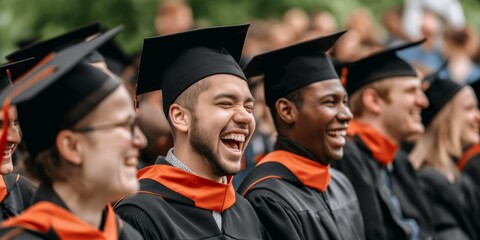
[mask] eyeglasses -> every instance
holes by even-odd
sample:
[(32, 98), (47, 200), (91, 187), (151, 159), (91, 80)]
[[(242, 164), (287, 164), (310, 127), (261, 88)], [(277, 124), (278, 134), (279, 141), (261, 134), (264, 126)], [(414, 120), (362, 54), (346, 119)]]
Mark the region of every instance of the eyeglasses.
[(120, 127), (122, 127), (130, 130), (132, 138), (132, 142), (135, 136), (135, 127), (137, 126), (138, 120), (138, 114), (136, 114), (132, 117), (131, 117), (125, 121), (121, 122), (114, 123), (97, 126), (88, 126), (75, 129), (72, 129), (72, 131), (77, 132), (86, 133), (95, 131), (104, 130)]

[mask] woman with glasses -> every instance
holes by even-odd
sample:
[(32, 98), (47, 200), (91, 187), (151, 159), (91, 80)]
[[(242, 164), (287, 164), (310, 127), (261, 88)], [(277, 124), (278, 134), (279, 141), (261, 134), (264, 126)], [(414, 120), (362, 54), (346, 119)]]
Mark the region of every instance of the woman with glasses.
[(46, 57), (24, 78), (15, 84), (13, 88), (0, 95), (0, 101), (17, 105), (19, 119), (24, 135), (24, 140), (30, 156), (25, 165), (28, 171), (40, 181), (40, 187), (33, 199), (33, 205), (22, 214), (3, 223), (0, 236), (17, 239), (143, 239), (136, 230), (116, 216), (110, 204), (124, 196), (137, 192), (139, 185), (136, 176), (136, 166), (138, 162), (139, 150), (145, 146), (145, 138), (136, 125), (136, 115), (130, 95), (119, 79), (100, 70), (84, 60), (87, 54), (114, 36), (119, 30), (115, 29), (88, 41), (76, 44)]

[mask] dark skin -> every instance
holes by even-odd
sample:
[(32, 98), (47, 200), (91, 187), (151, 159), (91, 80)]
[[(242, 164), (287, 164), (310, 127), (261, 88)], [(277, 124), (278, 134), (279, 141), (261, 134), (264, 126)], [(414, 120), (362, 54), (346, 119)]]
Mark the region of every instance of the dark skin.
[(318, 158), (321, 164), (328, 165), (334, 160), (340, 160), (343, 156), (343, 147), (345, 143), (345, 136), (349, 121), (354, 118), (347, 105), (348, 97), (343, 87), (338, 79), (332, 79), (313, 83), (307, 86), (302, 89), (303, 101), (297, 105), (291, 101), (285, 98), (281, 98), (277, 101), (275, 106), (277, 111), (278, 127), (279, 133), (291, 139), (305, 147)]

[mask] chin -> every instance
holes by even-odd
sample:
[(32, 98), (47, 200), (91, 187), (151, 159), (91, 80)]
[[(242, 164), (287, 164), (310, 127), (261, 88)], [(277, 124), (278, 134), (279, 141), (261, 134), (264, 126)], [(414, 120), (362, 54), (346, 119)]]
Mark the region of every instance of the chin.
[(13, 167), (11, 163), (11, 162), (7, 163), (6, 165), (2, 165), (0, 171), (0, 172), (2, 175), (6, 175), (12, 173), (13, 171)]
[(136, 183), (132, 183), (126, 186), (125, 185), (122, 189), (118, 189), (120, 190), (115, 194), (120, 198), (138, 192), (139, 188), (139, 185), (138, 180)]

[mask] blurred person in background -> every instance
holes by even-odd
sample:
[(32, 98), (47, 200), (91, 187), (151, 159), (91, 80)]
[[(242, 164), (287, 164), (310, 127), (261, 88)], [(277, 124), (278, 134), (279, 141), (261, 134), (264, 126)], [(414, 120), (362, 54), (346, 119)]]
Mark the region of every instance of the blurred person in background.
[[(467, 175), (480, 187), (480, 143), (475, 143), (466, 148), (463, 153), (456, 163), (457, 169), (463, 173)], [(480, 81), (477, 81), (469, 85), (473, 88), (473, 89), (477, 97), (477, 104), (480, 97)]]
[(191, 8), (186, 0), (160, 0), (157, 7), (157, 10), (154, 21), (155, 28), (158, 35), (166, 35), (185, 31), (191, 29), (194, 25), (193, 14)]
[(292, 8), (288, 10), (283, 14), (282, 21), (285, 25), (289, 27), (292, 32), (295, 36), (295, 39), (297, 39), (305, 33), (310, 27), (310, 20), (308, 14), (303, 10), (299, 8)]
[(11, 104), (16, 104), (19, 120), (30, 157), (25, 162), (27, 170), (40, 182), (40, 186), (32, 200), (32, 206), (18, 216), (3, 222), (0, 236), (5, 238), (34, 239), (142, 239), (139, 233), (115, 214), (110, 203), (138, 190), (139, 185), (136, 176), (136, 167), (139, 155), (139, 149), (145, 146), (145, 138), (136, 125), (136, 115), (130, 95), (118, 77), (99, 69), (86, 58), (96, 48), (112, 38), (121, 28), (117, 28), (88, 40), (76, 43), (48, 55), (37, 64), (34, 69), (1, 94), (2, 102), (11, 100)]
[[(18, 215), (30, 206), (30, 202), (36, 188), (30, 180), (19, 174), (13, 172), (14, 168), (13, 163), (13, 155), (21, 141), (22, 135), (18, 121), (16, 107), (12, 106), (8, 109), (9, 121), (5, 120), (3, 111), (0, 115), (0, 139), (4, 139), (6, 144), (0, 166), (0, 172), (1, 176), (0, 181), (0, 222), (14, 216)], [(27, 60), (5, 64), (0, 66), (0, 92), (11, 85), (11, 81), (8, 75), (8, 70), (16, 67), (29, 60)], [(6, 133), (6, 137), (2, 136)]]
[(445, 59), (448, 59), (448, 64), (446, 70), (440, 73), (440, 77), (451, 80), (459, 84), (470, 84), (480, 79), (480, 65), (473, 61), (474, 54), (479, 50), (479, 42), (477, 33), (470, 27), (459, 29), (448, 27), (443, 34), (443, 54)]
[(333, 162), (332, 166), (346, 175), (352, 183), (358, 196), (365, 226), (366, 239), (431, 239), (434, 235), (431, 211), (421, 189), (418, 185), (418, 177), (406, 156), (399, 147), (401, 141), (422, 133), (424, 129), (420, 119), (420, 113), (422, 109), (428, 106), (428, 101), (422, 91), (421, 84), (415, 69), (396, 54), (399, 50), (417, 46), (422, 42), (413, 42), (384, 50), (368, 56), (352, 63), (345, 64), (341, 76), (345, 87), (350, 96), (349, 105), (355, 117), (349, 124), (347, 142), (344, 149), (344, 157), (339, 161)]
[(458, 84), (450, 80), (441, 80), (436, 76), (425, 93), (430, 102), (430, 106), (422, 111), (422, 121), (426, 128), (425, 133), (418, 139), (414, 148), (409, 156), (414, 166), (418, 171), (420, 182), (432, 209), (434, 223), (437, 239), (478, 239), (480, 226), (480, 193), (478, 187), (469, 177), (460, 173), (455, 166), (455, 162), (466, 147), (479, 142), (479, 136), (480, 114), (476, 96), (471, 87)]

